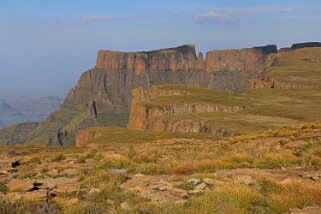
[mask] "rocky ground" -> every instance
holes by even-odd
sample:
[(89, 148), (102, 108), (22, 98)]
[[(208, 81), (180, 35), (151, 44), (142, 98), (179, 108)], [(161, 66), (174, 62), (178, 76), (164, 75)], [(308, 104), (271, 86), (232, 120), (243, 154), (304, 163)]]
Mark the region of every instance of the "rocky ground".
[[(320, 148), (321, 126), (317, 124), (298, 127), (289, 127), (270, 132), (258, 133), (257, 135), (236, 137), (224, 142), (216, 142), (205, 140), (174, 138), (136, 144), (120, 143), (109, 143), (105, 138), (105, 144), (101, 144), (101, 139), (95, 147), (65, 148), (26, 146), (0, 148), (0, 175), (0, 213), (47, 213), (205, 213), (281, 213), (321, 213), (321, 152)], [(200, 151), (193, 156), (195, 149)], [(96, 144), (94, 141), (87, 144)]]

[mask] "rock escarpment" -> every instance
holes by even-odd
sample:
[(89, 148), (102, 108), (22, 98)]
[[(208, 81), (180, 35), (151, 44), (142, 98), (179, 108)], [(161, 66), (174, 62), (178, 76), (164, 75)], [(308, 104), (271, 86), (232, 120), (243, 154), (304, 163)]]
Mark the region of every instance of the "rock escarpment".
[(215, 112), (234, 113), (239, 112), (244, 107), (235, 105), (234, 106), (228, 105), (223, 105), (218, 103), (194, 102), (179, 103), (171, 104), (173, 103), (165, 104), (160, 106), (152, 104), (152, 101), (160, 97), (172, 96), (183, 96), (190, 95), (190, 92), (181, 90), (164, 90), (155, 86), (145, 91), (143, 88), (132, 89), (132, 98), (131, 110), (128, 124), (128, 128), (164, 132), (179, 132), (202, 133), (212, 134), (217, 137), (223, 137), (237, 134), (236, 130), (234, 133), (223, 129), (211, 127), (204, 121), (199, 121), (175, 119), (174, 120), (165, 118), (163, 117), (183, 114), (191, 114)]
[(251, 48), (236, 50), (227, 50), (211, 51), (207, 53), (206, 60), (206, 71), (209, 72), (227, 71), (234, 72), (239, 72), (256, 71), (261, 72), (265, 70), (268, 66), (267, 61), (267, 56), (272, 53), (276, 53), (277, 49), (275, 45), (267, 45), (269, 46)]
[(270, 46), (251, 48), (248, 49), (211, 52), (207, 54), (207, 58), (204, 61), (202, 53), (197, 58), (194, 45), (185, 45), (180, 47), (147, 52), (136, 52), (132, 53), (109, 51), (99, 51), (97, 62), (95, 68), (87, 71), (82, 75), (75, 88), (70, 91), (67, 97), (58, 111), (52, 114), (33, 131), (30, 134), (26, 140), (30, 143), (38, 144), (61, 145), (74, 145), (75, 141), (75, 136), (78, 131), (87, 127), (99, 125), (104, 126), (113, 125), (125, 127), (127, 125), (130, 109), (132, 89), (141, 87), (148, 90), (152, 85), (173, 84), (186, 84), (208, 88), (213, 90), (228, 91), (235, 91), (240, 92), (245, 90), (245, 84), (249, 78), (253, 78), (264, 71), (268, 66), (266, 61), (269, 54), (277, 52), (276, 46)]

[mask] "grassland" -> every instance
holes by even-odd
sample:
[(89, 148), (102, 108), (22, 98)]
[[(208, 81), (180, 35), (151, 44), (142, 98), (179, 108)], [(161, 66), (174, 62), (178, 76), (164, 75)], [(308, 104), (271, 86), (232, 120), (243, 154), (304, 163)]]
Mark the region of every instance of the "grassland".
[[(321, 165), (321, 123), (315, 123), (293, 127), (289, 127), (240, 136), (221, 141), (216, 139), (208, 140), (202, 135), (184, 135), (168, 133), (158, 133), (110, 127), (95, 127), (82, 132), (96, 132), (99, 137), (87, 144), (88, 148), (62, 148), (35, 146), (21, 146), (1, 148), (0, 153), (2, 157), (0, 164), (7, 173), (0, 175), (0, 208), (10, 207), (16, 211), (30, 210), (32, 206), (40, 209), (47, 206), (54, 210), (65, 213), (211, 213), (279, 213), (286, 212), (291, 208), (321, 205), (321, 185), (319, 180), (313, 181), (310, 177), (301, 176), (305, 173), (320, 173)], [(183, 198), (178, 204), (170, 200), (160, 203), (151, 203), (158, 194), (171, 194), (167, 191), (153, 191), (148, 195), (140, 193), (148, 190), (155, 180), (160, 182), (164, 180), (182, 190), (195, 188), (186, 182), (189, 178), (212, 178), (224, 183), (224, 186), (208, 186), (204, 193)], [(31, 193), (23, 190), (35, 181), (44, 183), (43, 189)], [(13, 160), (21, 160), (21, 164), (16, 171), (10, 171), (9, 163)], [(55, 196), (46, 199), (46, 186), (54, 188)], [(253, 181), (249, 183), (241, 183), (238, 178), (249, 175)], [(129, 188), (122, 186), (136, 179), (137, 183), (133, 182), (136, 192)], [(140, 186), (149, 183), (149, 186)], [(144, 182), (139, 182), (142, 178)]]

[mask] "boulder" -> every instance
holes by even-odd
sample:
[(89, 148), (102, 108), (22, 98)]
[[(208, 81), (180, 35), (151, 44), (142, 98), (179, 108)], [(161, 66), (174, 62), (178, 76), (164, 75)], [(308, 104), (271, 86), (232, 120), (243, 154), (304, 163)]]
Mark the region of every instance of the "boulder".
[(205, 184), (216, 187), (225, 185), (225, 182), (209, 178), (204, 178), (203, 181)]
[(194, 178), (190, 178), (192, 179), (187, 180), (187, 183), (190, 183), (194, 185), (194, 186), (202, 182), (200, 179)]
[(178, 189), (180, 188), (171, 187), (167, 189), (172, 195), (178, 196), (184, 198), (188, 197), (188, 192), (186, 190)]
[(127, 211), (131, 210), (130, 206), (129, 206), (128, 202), (124, 202), (120, 204), (120, 205), (122, 209)]

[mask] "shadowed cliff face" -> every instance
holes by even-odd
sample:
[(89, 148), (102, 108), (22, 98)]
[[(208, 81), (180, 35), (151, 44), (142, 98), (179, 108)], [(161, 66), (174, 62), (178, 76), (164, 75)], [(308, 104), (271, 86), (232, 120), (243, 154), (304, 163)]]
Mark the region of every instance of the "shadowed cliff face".
[(97, 63), (95, 68), (87, 71), (82, 75), (75, 88), (70, 91), (67, 97), (59, 110), (49, 116), (47, 120), (40, 124), (28, 137), (28, 142), (32, 143), (56, 145), (73, 145), (76, 132), (87, 127), (99, 125), (104, 126), (112, 125), (125, 127), (127, 124), (131, 101), (132, 98), (131, 93), (132, 89), (140, 87), (147, 89), (153, 85), (172, 84), (186, 84), (209, 88), (214, 90), (235, 91), (244, 91), (246, 81), (263, 72), (267, 65), (266, 61), (268, 54), (277, 52), (276, 46), (271, 46), (249, 49), (222, 51), (216, 51), (208, 53), (205, 62), (201, 53), (197, 58), (194, 45), (186, 45), (175, 48), (158, 50), (159, 51), (129, 53), (110, 51), (98, 51)]

